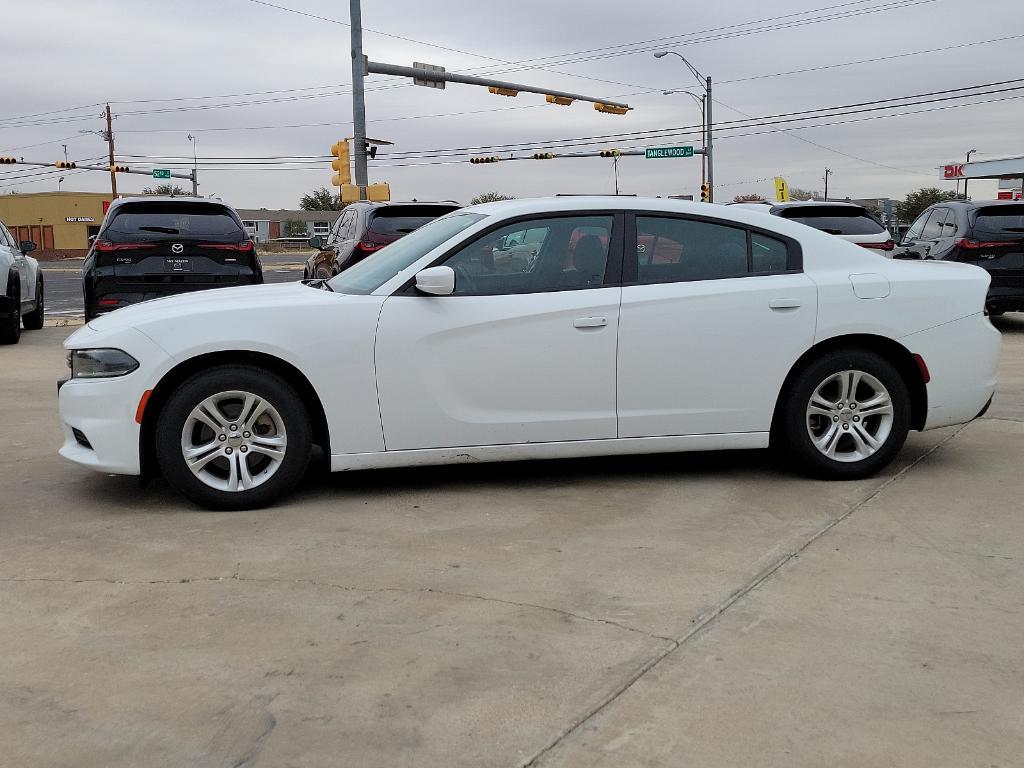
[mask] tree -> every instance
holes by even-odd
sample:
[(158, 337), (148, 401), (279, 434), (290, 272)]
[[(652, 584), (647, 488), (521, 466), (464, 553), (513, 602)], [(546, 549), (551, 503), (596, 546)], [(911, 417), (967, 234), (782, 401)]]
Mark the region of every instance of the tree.
[(943, 190), (933, 187), (920, 189), (907, 195), (905, 199), (896, 203), (896, 213), (900, 220), (906, 222), (911, 222), (919, 216), (925, 209), (934, 204), (962, 198), (962, 196), (951, 190)]
[(160, 184), (152, 188), (147, 187), (143, 189), (143, 194), (170, 196), (176, 196), (189, 195), (189, 192), (177, 185), (169, 183), (164, 184)]
[(347, 204), (342, 202), (339, 195), (333, 193), (329, 188), (321, 187), (308, 194), (304, 195), (300, 201), (300, 209), (310, 211), (341, 211)]
[(789, 189), (789, 195), (791, 200), (800, 201), (818, 200), (822, 199), (821, 193), (817, 191), (813, 191), (791, 186)]
[(478, 195), (474, 197), (469, 201), (469, 205), (475, 205), (483, 203), (515, 199), (515, 197), (502, 194), (494, 191), (490, 191)]
[(750, 194), (740, 194), (735, 196), (733, 202), (739, 203), (762, 202), (766, 202), (766, 198), (756, 193)]
[(289, 220), (284, 222), (284, 229), (283, 236), (288, 237), (304, 237), (308, 236), (308, 230), (305, 222), (298, 220)]

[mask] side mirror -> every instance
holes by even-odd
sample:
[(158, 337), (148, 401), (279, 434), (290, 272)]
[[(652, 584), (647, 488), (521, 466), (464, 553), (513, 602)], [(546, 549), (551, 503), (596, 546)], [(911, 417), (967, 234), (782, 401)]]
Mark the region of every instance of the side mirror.
[(443, 266), (437, 266), (422, 270), (416, 274), (415, 282), (417, 290), (430, 295), (451, 295), (455, 289), (455, 272), (451, 267)]
[(319, 235), (314, 235), (308, 239), (307, 244), (313, 249), (318, 250), (322, 250), (324, 242), (322, 237)]
[(20, 241), (20, 250), (22, 254), (27, 254), (37, 249), (36, 243), (32, 241)]

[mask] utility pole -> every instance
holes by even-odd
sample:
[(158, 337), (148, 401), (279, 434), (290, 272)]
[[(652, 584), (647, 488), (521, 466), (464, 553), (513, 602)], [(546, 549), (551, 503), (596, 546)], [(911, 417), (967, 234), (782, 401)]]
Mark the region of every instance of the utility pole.
[(824, 177), (824, 199), (827, 203), (828, 199), (828, 185), (829, 177), (832, 173), (831, 169), (826, 167)]
[(65, 159), (65, 163), (69, 161), (68, 157), (67, 144), (62, 144)]
[[(968, 179), (965, 175), (964, 180), (964, 184), (963, 199), (967, 200)], [(976, 148), (968, 151), (966, 157), (966, 164), (970, 164), (970, 158), (972, 154), (977, 152)], [(959, 181), (958, 183), (958, 189), (959, 187)]]
[(617, 197), (619, 194), (619, 190), (618, 167), (618, 156), (616, 155), (613, 160), (614, 168), (615, 194)]
[(712, 127), (713, 121), (712, 78), (707, 75), (706, 82), (706, 140), (705, 155), (707, 162), (707, 182), (709, 190), (709, 202), (714, 203), (714, 192), (713, 157)]
[(110, 172), (112, 199), (116, 199), (117, 195), (116, 174), (114, 168), (115, 163), (114, 148), (114, 142), (112, 128), (112, 117), (109, 102), (106, 106), (106, 130), (105, 137), (108, 143)]
[(194, 197), (198, 197), (197, 168), (197, 153), (196, 146), (198, 137), (191, 134), (188, 134), (187, 138), (193, 143), (193, 161), (194, 159), (193, 168), (190, 177), (192, 184), (192, 193)]
[(366, 151), (366, 125), (364, 87), (364, 79), (366, 68), (362, 44), (361, 9), (360, 0), (350, 0), (350, 16), (352, 71), (352, 105), (354, 168), (355, 183), (360, 189), (360, 199), (366, 199), (366, 186), (368, 182), (368, 173)]

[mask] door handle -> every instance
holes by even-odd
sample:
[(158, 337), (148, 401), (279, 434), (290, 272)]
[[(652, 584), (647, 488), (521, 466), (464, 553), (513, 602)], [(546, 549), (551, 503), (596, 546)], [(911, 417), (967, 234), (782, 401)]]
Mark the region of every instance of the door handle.
[(576, 319), (573, 324), (575, 328), (597, 328), (606, 326), (609, 320), (605, 317), (594, 317), (585, 317)]
[(800, 307), (801, 303), (799, 300), (790, 298), (777, 298), (769, 301), (769, 307), (774, 310), (789, 309), (795, 309)]

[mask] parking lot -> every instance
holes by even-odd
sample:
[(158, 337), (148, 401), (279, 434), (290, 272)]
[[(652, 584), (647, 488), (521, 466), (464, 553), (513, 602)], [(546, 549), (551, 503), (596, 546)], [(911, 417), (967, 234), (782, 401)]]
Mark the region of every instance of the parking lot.
[(24, 333), (20, 345), (0, 349), (4, 370), (0, 466), (0, 674), (1, 763), (14, 766), (630, 766), (634, 765), (763, 766), (1010, 766), (1024, 753), (1024, 666), (1021, 662), (1024, 526), (1020, 502), (1024, 428), (1024, 315), (997, 320), (1005, 339), (997, 398), (987, 416), (964, 427), (912, 435), (899, 460), (884, 476), (858, 482), (825, 484), (790, 475), (762, 451), (328, 474), (314, 466), (296, 495), (271, 510), (213, 514), (190, 507), (158, 480), (142, 490), (132, 478), (99, 475), (60, 460), (54, 381), (63, 374), (62, 327)]

